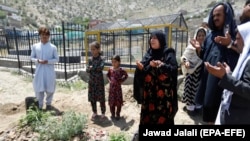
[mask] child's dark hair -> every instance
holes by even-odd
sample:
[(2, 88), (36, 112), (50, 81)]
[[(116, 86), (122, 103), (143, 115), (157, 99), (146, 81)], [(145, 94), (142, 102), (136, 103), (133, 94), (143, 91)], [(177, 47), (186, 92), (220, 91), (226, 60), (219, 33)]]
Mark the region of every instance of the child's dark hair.
[(119, 62), (121, 62), (120, 56), (118, 55), (113, 55), (111, 58), (112, 61), (113, 59)]
[(95, 41), (94, 41), (90, 43), (90, 46), (94, 46), (96, 49), (100, 49), (100, 45), (99, 42)]
[(44, 26), (40, 26), (42, 27), (39, 27), (38, 31), (39, 35), (43, 34), (48, 35), (50, 35), (50, 32), (48, 28)]
[[(98, 41), (94, 41), (90, 43), (90, 47), (93, 46), (97, 49), (100, 49), (100, 43)], [(102, 52), (102, 51), (100, 51), (99, 53), (101, 56)]]

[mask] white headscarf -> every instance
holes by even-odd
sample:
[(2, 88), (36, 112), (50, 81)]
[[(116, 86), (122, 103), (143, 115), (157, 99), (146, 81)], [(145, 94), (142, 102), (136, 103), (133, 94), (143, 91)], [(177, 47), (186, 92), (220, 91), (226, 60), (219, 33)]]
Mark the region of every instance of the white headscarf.
[(242, 37), (244, 42), (244, 45), (243, 50), (239, 57), (237, 64), (233, 72), (232, 76), (233, 76), (238, 80), (239, 80), (242, 74), (244, 69), (245, 69), (245, 66), (250, 56), (249, 57), (250, 49), (250, 22), (247, 22), (247, 23), (240, 25), (236, 28), (238, 28), (238, 31)]
[[(185, 76), (188, 72), (188, 74), (192, 74), (202, 63), (202, 61), (199, 57), (196, 52), (196, 48), (194, 47), (190, 44), (185, 48), (185, 50), (183, 54), (180, 59), (181, 59), (181, 61), (185, 60), (190, 62), (190, 68), (187, 69), (183, 64), (181, 67), (182, 71)], [(196, 40), (197, 38), (198, 32), (203, 29), (205, 31), (205, 35), (207, 35), (207, 29), (203, 27), (198, 27), (200, 28), (196, 29), (195, 33), (193, 38)]]
[[(237, 64), (232, 74), (232, 76), (236, 78), (238, 80), (240, 79), (247, 63), (250, 58), (250, 22), (246, 22), (248, 23), (242, 24), (237, 26), (238, 31), (242, 37), (244, 42), (244, 46), (242, 52), (239, 57)], [(221, 110), (227, 111), (229, 114), (229, 111), (228, 110), (230, 105), (233, 92), (226, 89), (224, 89), (222, 97), (222, 99), (220, 107), (216, 120), (215, 124), (219, 124), (221, 123), (220, 118)]]

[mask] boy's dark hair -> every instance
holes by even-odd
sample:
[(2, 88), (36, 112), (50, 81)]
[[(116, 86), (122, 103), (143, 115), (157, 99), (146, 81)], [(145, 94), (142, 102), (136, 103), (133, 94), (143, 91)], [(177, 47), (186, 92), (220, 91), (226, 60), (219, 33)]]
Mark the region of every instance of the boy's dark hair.
[(90, 47), (93, 46), (97, 49), (100, 49), (100, 45), (98, 41), (94, 41), (90, 43)]
[(43, 34), (48, 35), (50, 35), (50, 32), (48, 28), (41, 26), (43, 27), (41, 27), (38, 29), (39, 35)]
[(121, 62), (120, 56), (118, 55), (113, 55), (111, 58), (112, 61), (113, 59), (119, 62)]

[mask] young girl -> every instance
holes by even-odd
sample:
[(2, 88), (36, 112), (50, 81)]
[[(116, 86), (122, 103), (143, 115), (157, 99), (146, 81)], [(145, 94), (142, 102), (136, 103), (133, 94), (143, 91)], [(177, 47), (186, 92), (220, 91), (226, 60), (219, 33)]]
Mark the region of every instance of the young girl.
[(116, 118), (118, 121), (120, 118), (120, 116), (121, 108), (123, 104), (123, 98), (121, 86), (121, 83), (125, 81), (128, 77), (128, 76), (127, 72), (120, 67), (120, 56), (116, 55), (115, 55), (111, 58), (112, 62), (112, 67), (108, 70), (107, 77), (110, 84), (109, 93), (109, 97), (108, 97), (110, 109), (112, 115), (111, 116), (112, 119)]
[(88, 94), (88, 100), (90, 101), (92, 108), (93, 113), (92, 118), (93, 121), (97, 115), (97, 106), (96, 102), (98, 101), (100, 102), (101, 112), (102, 113), (101, 118), (104, 118), (105, 116), (106, 109), (105, 102), (104, 80), (103, 74), (104, 64), (104, 60), (101, 56), (100, 52), (101, 52), (100, 48), (100, 44), (96, 41), (95, 41), (90, 44), (90, 46), (92, 57), (92, 58), (88, 60), (88, 62), (86, 72), (89, 73), (89, 77)]

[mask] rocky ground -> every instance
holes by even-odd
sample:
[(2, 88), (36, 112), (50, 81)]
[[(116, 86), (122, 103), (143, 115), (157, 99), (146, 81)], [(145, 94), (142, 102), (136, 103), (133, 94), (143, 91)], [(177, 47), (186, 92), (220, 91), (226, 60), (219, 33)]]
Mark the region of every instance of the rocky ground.
[[(106, 119), (101, 121), (99, 120), (91, 121), (90, 118), (92, 114), (90, 105), (87, 99), (87, 89), (83, 90), (70, 90), (57, 85), (57, 87), (54, 99), (52, 105), (62, 112), (72, 110), (87, 115), (89, 118), (87, 125), (87, 132), (91, 135), (92, 139), (90, 140), (99, 140), (101, 141), (108, 140), (108, 136), (113, 133), (126, 132), (130, 138), (138, 129), (138, 125), (140, 109), (140, 105), (137, 104), (132, 97), (132, 85), (123, 85), (122, 87), (125, 101), (121, 114), (122, 118), (119, 120), (110, 120), (110, 111), (107, 107)], [(18, 74), (14, 71), (6, 68), (0, 68), (0, 135), (0, 141), (13, 140), (33, 140), (31, 139), (38, 134), (29, 132), (17, 130), (17, 126), (18, 120), (26, 114), (25, 107), (24, 99), (29, 96), (33, 96), (33, 91), (31, 79)], [(186, 112), (183, 111), (183, 103), (179, 102), (179, 110), (177, 114), (175, 119), (175, 123), (179, 125), (198, 125), (203, 124), (200, 115), (193, 116), (189, 116)], [(181, 83), (178, 92), (180, 95), (183, 91), (183, 83)], [(106, 87), (106, 94), (107, 96), (108, 85)]]

